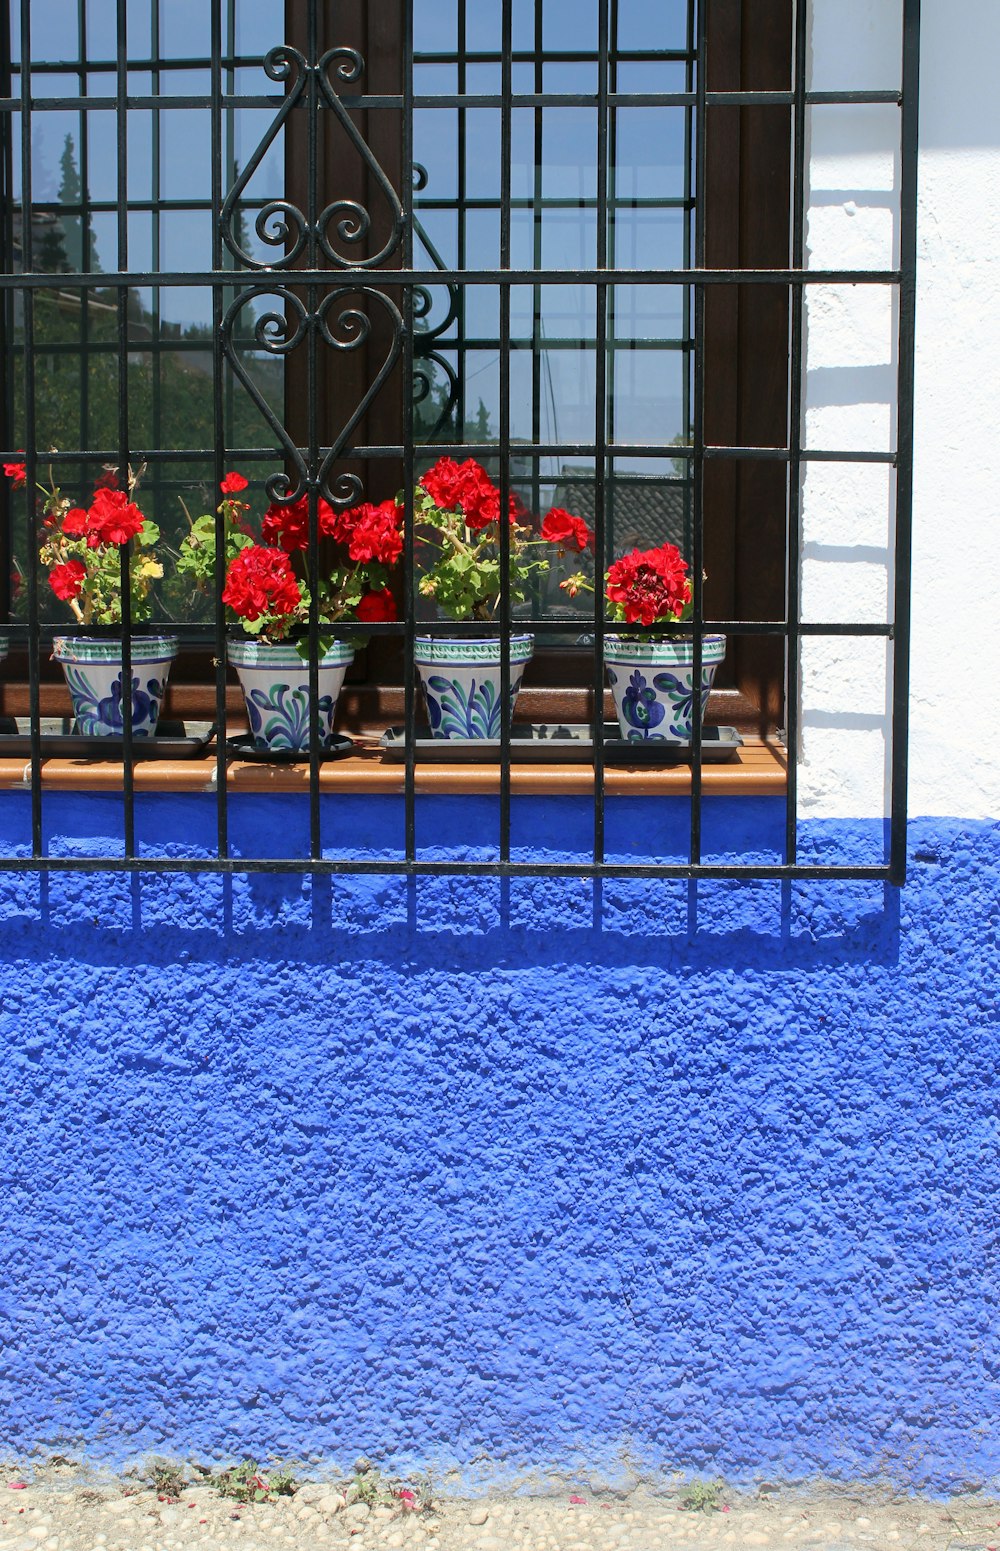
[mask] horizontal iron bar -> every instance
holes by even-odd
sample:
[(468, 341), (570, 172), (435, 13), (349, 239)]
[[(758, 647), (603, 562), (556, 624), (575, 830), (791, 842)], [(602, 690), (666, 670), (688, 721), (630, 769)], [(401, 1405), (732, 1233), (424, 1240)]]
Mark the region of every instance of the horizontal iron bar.
[[(900, 271), (893, 269), (668, 269), (488, 269), (464, 270), (273, 269), (161, 271), (155, 276), (158, 287), (232, 287), (237, 276), (243, 289), (266, 293), (275, 285), (297, 288), (312, 284), (338, 288), (392, 286), (439, 286), (443, 284), (547, 286), (625, 284), (654, 285), (829, 285), (833, 284), (899, 285)], [(46, 289), (73, 290), (81, 289), (120, 290), (150, 286), (150, 274), (143, 271), (121, 271), (111, 274), (93, 271), (58, 275), (38, 272), (0, 273), (0, 290)]]
[[(510, 458), (596, 457), (595, 443), (518, 443), (511, 443)], [(893, 452), (819, 449), (802, 449), (796, 456), (802, 461), (894, 465), (897, 457)], [(416, 449), (430, 457), (499, 457), (505, 452), (499, 443), (462, 442), (416, 443)], [(691, 460), (692, 448), (672, 444), (608, 443), (604, 449), (609, 456)], [(789, 449), (706, 446), (705, 455), (717, 460), (790, 461)], [(79, 462), (118, 463), (119, 453), (114, 450), (63, 450), (37, 453), (39, 464), (63, 465)], [(144, 450), (138, 443), (134, 450), (151, 463), (188, 462), (212, 462), (214, 448)], [(360, 444), (344, 448), (343, 459), (400, 459), (404, 450), (402, 444)], [(227, 461), (230, 466), (239, 461), (281, 462), (273, 448), (227, 449)], [(586, 471), (569, 474), (562, 472), (541, 476), (543, 482), (583, 481), (592, 476)], [(0, 452), (0, 462), (22, 461), (23, 449), (11, 449)], [(684, 475), (634, 475), (638, 477), (684, 483)], [(624, 471), (613, 476), (617, 479), (632, 477), (632, 471)], [(321, 456), (331, 450), (322, 446)], [(45, 355), (45, 348), (35, 353)]]
[[(211, 110), (213, 103), (208, 93), (154, 94), (127, 94), (124, 106), (131, 111)], [(502, 109), (504, 99), (500, 93), (438, 93), (414, 95), (413, 110), (470, 109)], [(699, 101), (696, 92), (643, 92), (610, 92), (607, 97), (609, 108), (692, 108)], [(32, 96), (29, 100), (30, 112), (118, 111), (118, 97), (73, 94), (60, 96)], [(805, 92), (806, 106), (901, 105), (901, 94), (896, 90)], [(598, 93), (544, 92), (513, 93), (512, 108), (598, 108)], [(798, 100), (792, 91), (747, 91), (706, 93), (706, 106), (791, 106)], [(392, 94), (345, 94), (338, 99), (345, 108), (353, 110), (402, 110), (403, 97)], [(276, 94), (222, 95), (222, 109), (275, 109), (285, 100)], [(0, 112), (21, 113), (23, 104), (20, 97), (0, 97)]]
[(296, 859), (223, 858), (189, 859), (163, 858), (113, 858), (25, 856), (0, 858), (0, 872), (145, 873), (168, 874), (216, 873), (229, 874), (257, 873), (332, 874), (368, 874), (409, 876), (578, 877), (632, 879), (672, 879), (821, 880), (833, 878), (890, 882), (888, 866), (775, 865), (563, 863), (540, 863), (412, 860)]
[[(863, 622), (802, 622), (705, 619), (699, 627), (692, 620), (684, 623), (682, 635), (722, 633), (735, 636), (788, 635), (879, 637), (893, 638), (895, 628), (889, 623)], [(596, 624), (593, 615), (582, 614), (573, 617), (547, 618), (512, 615), (511, 630), (544, 634), (589, 634)], [(500, 623), (485, 624), (481, 621), (416, 621), (416, 629), (420, 635), (445, 638), (480, 637), (499, 633)], [(404, 636), (406, 624), (401, 621), (366, 623), (343, 622), (323, 629), (324, 636), (340, 639), (371, 635)], [(157, 632), (187, 636), (207, 635), (211, 628), (209, 622), (147, 621), (134, 632), (136, 636)], [(35, 628), (42, 639), (64, 636), (79, 629), (71, 622), (39, 622)], [(678, 634), (678, 626), (661, 622), (644, 628), (644, 636), (668, 639)], [(3, 624), (3, 632), (17, 641), (28, 635), (31, 628), (27, 623), (13, 622)], [(119, 639), (121, 630), (96, 626), (90, 633), (101, 638)], [(605, 620), (606, 630), (616, 632), (626, 631), (628, 627)]]
[[(164, 335), (156, 339), (129, 338), (130, 354), (161, 355), (179, 353), (203, 354), (211, 348), (211, 339), (174, 338)], [(674, 337), (655, 337), (639, 338), (623, 334), (609, 337), (608, 346), (619, 354), (663, 349), (678, 353), (693, 350), (693, 341)], [(461, 339), (442, 334), (434, 336), (435, 352), (498, 351), (497, 338), (476, 337)], [(598, 341), (592, 337), (551, 337), (546, 335), (540, 347), (544, 350), (572, 351), (597, 350)], [(47, 342), (36, 346), (36, 356), (81, 355), (81, 341), (68, 339), (57, 342)], [(119, 345), (112, 341), (94, 343), (88, 340), (86, 350), (88, 356), (117, 355)], [(511, 339), (508, 343), (512, 351), (533, 351), (537, 343), (526, 337)], [(249, 337), (242, 342), (248, 351), (258, 352), (261, 348)], [(23, 346), (15, 345), (10, 349), (13, 356), (22, 353)]]

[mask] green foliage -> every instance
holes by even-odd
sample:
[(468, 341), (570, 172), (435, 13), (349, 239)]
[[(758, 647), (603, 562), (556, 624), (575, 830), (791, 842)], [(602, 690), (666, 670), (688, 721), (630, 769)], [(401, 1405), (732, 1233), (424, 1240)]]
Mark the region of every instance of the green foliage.
[(150, 1468), (147, 1478), (148, 1482), (159, 1495), (169, 1498), (178, 1498), (186, 1485), (184, 1471), (178, 1466), (159, 1462)]
[[(496, 522), (478, 532), (469, 532), (462, 515), (440, 511), (431, 497), (419, 485), (415, 493), (414, 516), (420, 530), (420, 544), (430, 551), (437, 550), (440, 556), (422, 576), (418, 587), (422, 595), (433, 599), (442, 613), (456, 620), (494, 620), (500, 600), (502, 566)], [(508, 564), (509, 594), (512, 606), (526, 601), (532, 575), (548, 570), (549, 557), (533, 559), (534, 549), (549, 547), (525, 537), (526, 530), (511, 526)]]
[(210, 1476), (207, 1483), (216, 1489), (223, 1496), (242, 1503), (273, 1501), (277, 1496), (293, 1496), (296, 1490), (293, 1474), (287, 1470), (281, 1471), (273, 1470), (266, 1475), (255, 1460), (248, 1457), (238, 1464)]
[(710, 1481), (695, 1479), (688, 1486), (680, 1505), (684, 1510), (696, 1512), (712, 1513), (720, 1510), (723, 1482), (719, 1479)]

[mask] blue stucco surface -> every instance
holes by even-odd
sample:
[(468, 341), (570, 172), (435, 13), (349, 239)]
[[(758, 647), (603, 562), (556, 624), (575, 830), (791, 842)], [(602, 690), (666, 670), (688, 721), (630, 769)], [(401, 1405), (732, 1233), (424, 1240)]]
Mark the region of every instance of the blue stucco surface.
[[(73, 875), (0, 877), (0, 1024), (6, 1104), (0, 1273), (0, 1452), (58, 1451), (118, 1464), (150, 1450), (185, 1457), (249, 1451), (334, 1468), (365, 1452), (394, 1470), (455, 1468), (452, 1484), (537, 1468), (584, 1480), (681, 1469), (730, 1476), (885, 1478), (942, 1492), (1000, 1478), (998, 1302), (997, 932), (1000, 904), (1000, 825), (922, 819), (911, 826), (912, 879), (902, 892), (866, 883), (755, 884), (538, 880)], [(774, 856), (781, 841), (781, 803), (715, 800), (706, 804), (706, 853)], [(120, 804), (98, 796), (60, 797), (45, 803), (50, 848), (93, 855), (120, 839)], [(196, 856), (214, 844), (214, 806), (208, 798), (147, 798), (139, 804), (140, 841)], [(609, 844), (617, 855), (669, 854), (684, 841), (684, 803), (610, 803)], [(586, 844), (590, 809), (582, 801), (517, 800), (513, 840), (524, 856)], [(394, 799), (341, 799), (324, 811), (330, 842), (375, 854), (401, 843), (402, 809)], [(233, 843), (246, 854), (303, 844), (304, 803), (248, 796), (233, 800)], [(488, 846), (496, 808), (484, 799), (426, 800), (419, 835), (444, 851)], [(803, 826), (803, 847), (829, 860), (880, 856), (881, 828), (832, 823)], [(0, 797), (0, 851), (19, 848), (29, 835), (26, 799)]]

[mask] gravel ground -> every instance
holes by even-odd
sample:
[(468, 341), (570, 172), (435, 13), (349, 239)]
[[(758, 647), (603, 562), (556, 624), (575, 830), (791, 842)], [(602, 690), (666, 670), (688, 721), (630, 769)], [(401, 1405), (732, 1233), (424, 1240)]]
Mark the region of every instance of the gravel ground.
[(893, 1551), (1000, 1551), (1000, 1502), (975, 1494), (940, 1502), (874, 1492), (767, 1488), (755, 1495), (720, 1491), (717, 1507), (705, 1512), (682, 1508), (683, 1488), (672, 1494), (581, 1492), (543, 1497), (495, 1495), (471, 1501), (445, 1497), (429, 1507), (410, 1508), (400, 1499), (371, 1505), (346, 1500), (344, 1488), (305, 1482), (291, 1496), (245, 1506), (204, 1484), (188, 1486), (176, 1499), (134, 1481), (86, 1476), (74, 1467), (33, 1473), (10, 1471), (0, 1481), (0, 1551), (165, 1551), (188, 1547), (227, 1547), (237, 1551), (293, 1551), (353, 1544), (357, 1551), (417, 1551), (435, 1546), (451, 1551), (694, 1551), (722, 1548), (791, 1551), (842, 1551), (875, 1547)]

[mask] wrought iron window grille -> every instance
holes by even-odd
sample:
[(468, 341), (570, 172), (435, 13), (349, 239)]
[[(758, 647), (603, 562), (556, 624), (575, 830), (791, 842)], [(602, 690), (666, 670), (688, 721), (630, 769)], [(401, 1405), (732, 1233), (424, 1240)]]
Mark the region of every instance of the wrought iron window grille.
[[(43, 815), (40, 658), (56, 627), (44, 615), (37, 554), (37, 514), (26, 509), (26, 620), (5, 627), (26, 648), (30, 721), (31, 856), (0, 858), (0, 869), (364, 873), (790, 878), (831, 876), (904, 881), (911, 514), (919, 0), (903, 0), (903, 58), (900, 90), (819, 92), (807, 87), (807, 0), (796, 2), (789, 89), (710, 91), (705, 68), (710, 4), (688, 0), (685, 47), (649, 56), (677, 64), (684, 80), (672, 90), (623, 90), (618, 80), (617, 0), (597, 0), (597, 45), (578, 59), (597, 69), (593, 90), (552, 91), (545, 69), (540, 0), (535, 52), (514, 49), (513, 0), (499, 0), (499, 49), (473, 54), (464, 43), (467, 0), (461, 0), (458, 49), (414, 51), (413, 0), (401, 0), (401, 90), (373, 90), (364, 53), (344, 41), (325, 47), (318, 3), (288, 7), (299, 19), (295, 40), (243, 58), (236, 47), (231, 4), (213, 0), (207, 54), (159, 58), (157, 0), (149, 48), (130, 52), (127, 0), (113, 0), (115, 56), (87, 57), (88, 7), (80, 0), (76, 59), (34, 58), (31, 0), (1, 7), (2, 245), (5, 460), (24, 459), (29, 491), (47, 454), (37, 444), (40, 358), (80, 352), (85, 362), (106, 355), (117, 371), (117, 435), (113, 446), (89, 446), (85, 406), (79, 448), (51, 453), (53, 465), (72, 471), (148, 458), (156, 493), (169, 489), (171, 469), (202, 462), (218, 483), (235, 461), (267, 467), (265, 489), (275, 501), (309, 500), (308, 575), (319, 575), (318, 501), (340, 508), (387, 493), (371, 489), (372, 469), (401, 468), (405, 496), (403, 618), (365, 631), (402, 642), (404, 671), (404, 843), (399, 857), (380, 859), (325, 855), (317, 710), (319, 618), (314, 586), (310, 616), (309, 856), (247, 859), (230, 853), (227, 795), (226, 635), (218, 564), (214, 615), (217, 855), (189, 860), (140, 854), (136, 841), (132, 713), (126, 696), (123, 732), (124, 854), (98, 859), (46, 855)], [(487, 861), (429, 859), (417, 848), (414, 475), (430, 446), (434, 453), (493, 459), (505, 511), (515, 455), (531, 460), (536, 510), (542, 457), (581, 459), (592, 494), (597, 575), (611, 558), (609, 519), (615, 458), (672, 458), (686, 493), (694, 596), (694, 682), (700, 681), (704, 638), (710, 631), (779, 642), (784, 653), (787, 774), (784, 860), (772, 865), (718, 864), (702, 860), (703, 734), (694, 718), (687, 861), (630, 863), (606, 855), (603, 643), (608, 627), (599, 607), (591, 624), (594, 795), (592, 855), (575, 862), (522, 861), (511, 855), (510, 713), (501, 720), (498, 855)], [(883, 865), (825, 866), (798, 857), (799, 643), (823, 636), (880, 637), (892, 644), (891, 840)], [(898, 299), (895, 450), (881, 453), (803, 445), (804, 310), (807, 287), (826, 284), (892, 288)], [(900, 154), (898, 263), (892, 268), (817, 270), (805, 266), (807, 114), (815, 106), (897, 107)], [(805, 621), (800, 604), (800, 504), (803, 471), (811, 461), (883, 463), (895, 470), (894, 596), (885, 624)], [(706, 260), (706, 151), (711, 115), (724, 108), (787, 109), (791, 129), (790, 262), (772, 267), (710, 267)], [(789, 299), (787, 439), (784, 446), (718, 445), (706, 441), (706, 301), (716, 287), (779, 288)], [(705, 613), (705, 472), (717, 461), (778, 464), (787, 471), (785, 602), (781, 619), (714, 618)], [(567, 202), (594, 212), (594, 262), (563, 268), (544, 262), (537, 231), (529, 266), (513, 261), (514, 216), (538, 200), (539, 189), (517, 197), (511, 179), (514, 113), (576, 107), (596, 115), (594, 189)], [(151, 287), (154, 315), (167, 288), (210, 296), (214, 420), (210, 445), (167, 447), (156, 435), (163, 406), (154, 405), (148, 447), (136, 434), (130, 397), (130, 360), (139, 347), (130, 297)], [(616, 286), (680, 288), (684, 297), (683, 394), (690, 439), (635, 444), (618, 439), (612, 414)], [(686, 126), (685, 186), (675, 202), (684, 225), (682, 264), (621, 268), (613, 250), (615, 209), (638, 204), (614, 189), (616, 115), (641, 106), (678, 109)], [(478, 205), (499, 215), (497, 262), (445, 261), (423, 212), (478, 203), (469, 193), (437, 198), (413, 145), (417, 112), (499, 113), (501, 187)], [(586, 440), (542, 440), (541, 300), (571, 284), (593, 294), (594, 427)], [(164, 190), (160, 160), (148, 199), (129, 189), (129, 115), (151, 114), (158, 148), (161, 120), (185, 110), (206, 116), (211, 185), (203, 198), (174, 201)], [(498, 427), (495, 435), (468, 439), (465, 356), (484, 342), (464, 332), (466, 303), (475, 290), (497, 293)], [(147, 266), (136, 265), (132, 217), (168, 213), (175, 205), (212, 216), (209, 262), (197, 268), (168, 263), (157, 234)], [(38, 197), (32, 148), (40, 118), (81, 115), (79, 202)], [(79, 341), (40, 340), (38, 310), (56, 289), (44, 259), (45, 221), (55, 213), (78, 222), (81, 246), (57, 275), (61, 305), (79, 304)], [(346, 358), (378, 337), (386, 348), (353, 407), (341, 404), (336, 425), (318, 389), (323, 351)], [(296, 436), (265, 394), (247, 357), (285, 359), (304, 357), (307, 387)], [(254, 178), (284, 130), (296, 125), (305, 197), (250, 197)], [(510, 632), (527, 626), (542, 639), (566, 634), (565, 618), (513, 618), (507, 574), (509, 535), (501, 523), (501, 701), (508, 706)], [(333, 119), (364, 172), (364, 199), (332, 188), (320, 141)], [(396, 371), (407, 385), (399, 439), (359, 440), (366, 417)], [(534, 420), (530, 444), (511, 440), (512, 361), (520, 348), (532, 357)], [(114, 117), (114, 189), (90, 199), (95, 114)], [(357, 125), (379, 111), (398, 118), (399, 177), (390, 176)], [(234, 382), (258, 411), (274, 445), (232, 445)], [(232, 115), (248, 109), (271, 118), (242, 167), (232, 156)], [(454, 91), (418, 91), (416, 64), (457, 66)], [(521, 286), (534, 300), (531, 338), (517, 339), (512, 326), (512, 293)], [(130, 597), (123, 560), (123, 669), (131, 678)], [(115, 266), (99, 271), (94, 262), (96, 223), (115, 246)], [(422, 634), (475, 635), (482, 626), (420, 621)], [(472, 91), (471, 65), (492, 65), (498, 87)], [(200, 72), (197, 90), (162, 88), (168, 73)], [(114, 329), (93, 338), (95, 296), (107, 310)], [(179, 358), (206, 349), (206, 340), (171, 338)], [(204, 636), (203, 624), (170, 625), (190, 642)], [(432, 320), (436, 290), (447, 296), (443, 319)], [(263, 70), (264, 89), (247, 89), (250, 69)], [(423, 404), (430, 407), (420, 443), (414, 429)], [(216, 524), (217, 559), (225, 553), (222, 517)], [(164, 338), (147, 341), (154, 361)]]

